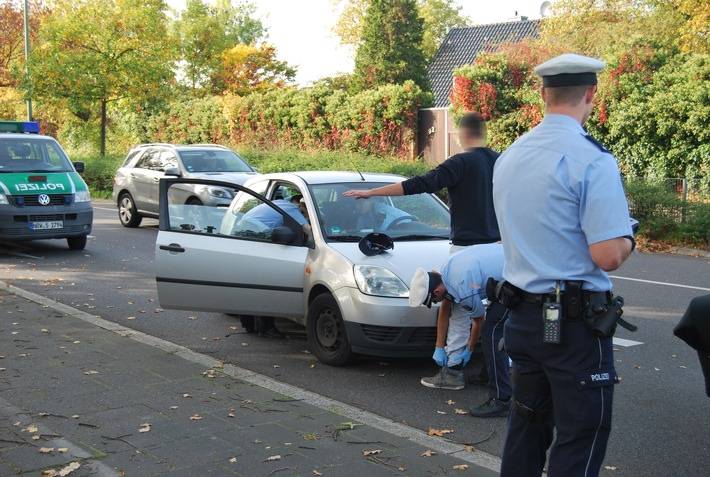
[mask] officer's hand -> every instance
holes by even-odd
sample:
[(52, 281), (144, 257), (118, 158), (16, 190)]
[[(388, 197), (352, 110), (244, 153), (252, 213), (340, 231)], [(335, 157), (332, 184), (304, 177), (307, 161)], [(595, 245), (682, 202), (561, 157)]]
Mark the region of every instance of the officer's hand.
[(365, 189), (358, 189), (354, 190), (349, 190), (343, 193), (343, 196), (348, 197), (352, 197), (358, 199), (369, 198), (370, 191)]
[(471, 359), (472, 355), (472, 351), (467, 348), (466, 349), (462, 354), (462, 362), (463, 366), (466, 366), (468, 364)]
[(443, 367), (447, 365), (448, 359), (445, 349), (442, 347), (436, 347), (435, 351), (432, 357), (438, 366)]

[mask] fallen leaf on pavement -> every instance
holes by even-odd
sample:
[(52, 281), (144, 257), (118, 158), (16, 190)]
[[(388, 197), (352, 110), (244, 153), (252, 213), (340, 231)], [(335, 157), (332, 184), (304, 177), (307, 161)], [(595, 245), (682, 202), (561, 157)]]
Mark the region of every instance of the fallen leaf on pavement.
[(363, 456), (368, 456), (381, 454), (382, 450), (378, 449), (373, 449), (369, 450), (363, 450), (362, 452)]
[(49, 330), (44, 328), (40, 330), (42, 331), (40, 332), (45, 333), (49, 333)]
[(178, 409), (178, 406), (170, 406), (169, 409), (172, 410)]
[(475, 448), (471, 445), (464, 445), (464, 450), (471, 453), (475, 452)]
[(76, 340), (72, 342), (74, 343), (72, 344), (80, 344), (81, 342), (82, 341)]
[(56, 448), (57, 452), (62, 453), (67, 453), (69, 450), (69, 448)]
[(42, 437), (39, 435), (34, 435), (36, 436), (32, 436), (32, 440), (38, 440)]
[(80, 464), (77, 462), (72, 462), (60, 470), (57, 475), (60, 477), (65, 477), (74, 471), (80, 468)]
[(316, 366), (315, 364), (311, 364), (308, 366), (312, 369), (316, 367)]
[(193, 396), (189, 395), (191, 394), (185, 393), (181, 396), (184, 398), (190, 398)]
[(444, 415), (448, 414), (444, 411), (437, 410), (436, 412), (439, 414)]
[(42, 472), (41, 477), (56, 477), (58, 474), (56, 470), (52, 469), (48, 469), (43, 471)]
[(445, 402), (449, 405), (454, 405), (455, 403), (456, 402), (452, 400), (448, 400)]
[(229, 459), (230, 464), (231, 463), (235, 463), (237, 462), (237, 458), (235, 457), (233, 457)]
[(450, 434), (454, 432), (453, 430), (445, 429), (441, 429), (429, 428), (428, 433), (429, 436), (435, 436), (442, 437), (448, 434)]
[(455, 409), (455, 414), (461, 415), (465, 415), (469, 413), (465, 410), (461, 409)]
[(130, 316), (125, 319), (127, 320), (134, 320), (136, 319), (135, 316)]
[(35, 425), (33, 424), (22, 430), (29, 433), (37, 433), (38, 431), (38, 427)]
[(70, 417), (73, 419), (79, 419), (80, 417), (80, 415), (75, 415), (77, 414), (73, 415)]
[(454, 470), (463, 471), (467, 470), (470, 467), (466, 464), (461, 464), (457, 465), (454, 465), (453, 468)]
[(323, 474), (317, 470), (313, 469), (315, 470), (312, 471), (313, 475), (318, 476), (322, 476)]
[(615, 466), (609, 466), (607, 465), (603, 467), (607, 470), (613, 471), (617, 470), (617, 467)]
[(141, 426), (138, 430), (139, 433), (143, 433), (150, 432), (151, 430), (151, 426), (149, 423), (145, 423), (141, 425)]
[(55, 449), (53, 447), (49, 448), (45, 447), (42, 447), (38, 449), (39, 453), (48, 454), (54, 452)]
[(437, 454), (437, 453), (431, 450), (426, 450), (419, 455), (422, 457), (430, 457)]
[(230, 409), (228, 412), (227, 416), (231, 418), (235, 418), (236, 416), (235, 411), (234, 409)]
[(191, 419), (189, 420), (195, 421), (202, 420), (203, 418), (203, 417), (197, 414), (195, 414), (189, 418)]
[(88, 370), (90, 371), (86, 371), (82, 374), (88, 375), (92, 375), (99, 374), (99, 372), (94, 370)]
[(274, 455), (269, 457), (263, 462), (276, 461), (281, 460), (281, 455)]

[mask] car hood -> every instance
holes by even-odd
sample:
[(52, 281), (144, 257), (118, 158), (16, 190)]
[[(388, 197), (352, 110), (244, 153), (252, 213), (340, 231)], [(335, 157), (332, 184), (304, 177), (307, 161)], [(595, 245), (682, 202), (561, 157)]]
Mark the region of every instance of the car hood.
[(360, 251), (357, 243), (328, 243), (329, 247), (343, 255), (354, 265), (373, 265), (387, 268), (395, 274), (408, 286), (417, 268), (421, 267), (428, 271), (433, 270), (440, 270), (449, 257), (451, 244), (448, 240), (432, 240), (430, 241), (396, 241), (392, 250), (383, 254), (368, 257)]
[(221, 181), (238, 185), (242, 185), (250, 178), (258, 174), (257, 172), (229, 172), (225, 173), (217, 172), (202, 172), (198, 173), (191, 173), (186, 177), (192, 178), (208, 180)]

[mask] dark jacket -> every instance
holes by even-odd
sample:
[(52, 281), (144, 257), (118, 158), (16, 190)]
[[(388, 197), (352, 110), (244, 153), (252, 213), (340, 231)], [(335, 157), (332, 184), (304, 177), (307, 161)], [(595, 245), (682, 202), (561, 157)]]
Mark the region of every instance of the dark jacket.
[(435, 193), (447, 187), (451, 214), (451, 238), (454, 245), (469, 245), (495, 242), (501, 240), (494, 208), (492, 194), (492, 181), (494, 164), (500, 154), (488, 148), (474, 148), (462, 153), (454, 155), (426, 174), (406, 180), (402, 184), (405, 195), (424, 193)]

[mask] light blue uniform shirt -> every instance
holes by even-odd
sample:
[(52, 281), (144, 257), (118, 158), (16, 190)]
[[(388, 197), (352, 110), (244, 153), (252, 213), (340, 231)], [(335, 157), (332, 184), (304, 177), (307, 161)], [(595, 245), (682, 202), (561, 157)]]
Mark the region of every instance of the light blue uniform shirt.
[(475, 318), (483, 316), (486, 312), (482, 300), (486, 298), (485, 286), (489, 277), (499, 281), (502, 279), (504, 264), (504, 255), (503, 244), (496, 243), (470, 246), (450, 256), (447, 262), (441, 270), (442, 279), (448, 293), (454, 298), (455, 302), (470, 311), (470, 315)]
[[(266, 226), (272, 229), (283, 224), (283, 216), (277, 211), (267, 204), (262, 204), (248, 211), (243, 217), (257, 220)], [(289, 215), (300, 225), (305, 225), (307, 221), (299, 209), (297, 205), (287, 200), (281, 199), (273, 200), (273, 204), (278, 207)]]
[(557, 280), (582, 280), (584, 289), (594, 291), (609, 291), (612, 286), (607, 274), (592, 261), (588, 246), (592, 244), (632, 234), (627, 203), (615, 158), (601, 146), (586, 137), (586, 132), (577, 121), (566, 115), (548, 114), (539, 125), (520, 138), (500, 156), (495, 166), (493, 180), (493, 197), (505, 253), (505, 266), (503, 275), (506, 280), (529, 293), (544, 293), (553, 291)]

